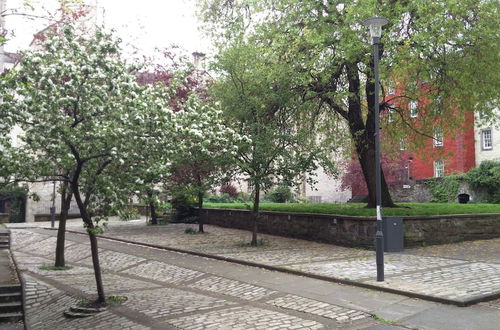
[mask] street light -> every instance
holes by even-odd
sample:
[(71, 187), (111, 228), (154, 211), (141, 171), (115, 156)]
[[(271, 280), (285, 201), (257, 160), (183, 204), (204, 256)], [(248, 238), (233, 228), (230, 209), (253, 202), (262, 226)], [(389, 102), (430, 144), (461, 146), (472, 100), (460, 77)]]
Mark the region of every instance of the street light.
[(380, 110), (379, 101), (379, 42), (382, 30), (382, 26), (388, 23), (387, 19), (380, 17), (373, 17), (364, 21), (363, 25), (369, 27), (370, 33), (374, 47), (374, 80), (375, 87), (374, 94), (375, 134), (374, 132), (375, 144), (375, 163), (376, 185), (376, 206), (377, 220), (376, 243), (376, 254), (377, 276), (377, 281), (384, 281), (384, 238), (382, 230), (381, 191), (380, 137), (380, 131), (379, 114)]

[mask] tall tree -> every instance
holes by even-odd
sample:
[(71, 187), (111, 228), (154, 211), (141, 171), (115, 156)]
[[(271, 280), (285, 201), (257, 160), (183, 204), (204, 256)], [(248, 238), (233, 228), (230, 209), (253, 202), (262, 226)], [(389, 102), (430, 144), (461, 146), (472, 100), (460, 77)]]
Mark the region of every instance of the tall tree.
[[(210, 105), (200, 100), (193, 94), (186, 102), (186, 107), (178, 113), (179, 117), (178, 123), (181, 128), (177, 131), (175, 144), (182, 146), (171, 159), (171, 168), (170, 189), (174, 192), (182, 192), (196, 196), (199, 212), (203, 207), (203, 197), (208, 190), (221, 183), (230, 180), (234, 171), (234, 159), (241, 143), (248, 140), (226, 125), (221, 111), (214, 111)], [(199, 216), (199, 232), (204, 232), (203, 221)]]
[[(201, 15), (221, 50), (237, 47), (241, 37), (262, 46), (262, 53), (274, 54), (290, 67), (289, 71), (295, 78), (293, 89), (307, 100), (316, 100), (316, 111), (308, 111), (311, 116), (322, 116), (328, 120), (318, 120), (316, 130), (325, 135), (332, 123), (343, 122), (350, 133), (354, 149), (358, 157), (369, 192), (369, 207), (375, 207), (374, 130), (374, 82), (372, 68), (372, 50), (366, 29), (360, 23), (374, 15), (386, 17), (390, 23), (383, 28), (381, 73), (384, 81), (392, 79), (399, 88), (396, 99), (389, 100), (382, 98), (381, 111), (393, 108), (398, 118), (387, 128), (402, 131), (412, 130), (424, 136), (431, 136), (436, 122), (445, 118), (447, 122), (463, 120), (466, 111), (481, 111), (491, 118), (493, 108), (498, 107), (499, 73), (500, 40), (497, 29), (500, 22), (499, 3), (495, 0), (461, 0), (411, 1), (377, 0), (360, 1), (272, 0), (253, 1), (239, 0), (234, 1), (204, 0), (201, 4)], [(387, 185), (382, 174), (382, 206), (393, 206)], [(409, 114), (409, 104), (418, 101), (420, 114), (418, 126)], [(441, 111), (430, 111), (439, 101)], [(446, 125), (450, 130), (455, 125)]]
[[(133, 68), (128, 67), (120, 58), (119, 45), (112, 36), (98, 29), (88, 37), (77, 36), (71, 26), (67, 25), (62, 28), (62, 33), (48, 38), (40, 51), (26, 52), (18, 71), (12, 72), (2, 85), (5, 101), (1, 104), (2, 116), (7, 113), (21, 130), (19, 146), (5, 145), (3, 151), (7, 159), (6, 163), (17, 180), (43, 181), (62, 181), (74, 196), (89, 236), (98, 295), (97, 302), (104, 304), (106, 300), (101, 275), (96, 234), (101, 232), (106, 213), (112, 207), (123, 205), (140, 182), (138, 172), (145, 160), (142, 155), (144, 148), (153, 145), (158, 148), (165, 146), (150, 141), (166, 141), (165, 137), (173, 130), (169, 118), (173, 112), (161, 109), (165, 103), (151, 88), (140, 88), (131, 72)], [(171, 149), (165, 148), (164, 155)]]
[(310, 132), (305, 126), (297, 125), (294, 116), (301, 110), (302, 102), (297, 102), (292, 90), (293, 78), (287, 67), (282, 65), (280, 59), (268, 53), (261, 53), (262, 48), (241, 40), (233, 47), (219, 54), (215, 67), (220, 76), (212, 88), (213, 97), (220, 103), (230, 126), (236, 131), (250, 139), (241, 143), (236, 154), (235, 162), (240, 173), (246, 177), (253, 192), (253, 205), (252, 210), (253, 224), (251, 245), (257, 245), (258, 221), (260, 217), (259, 209), (261, 192), (275, 184), (294, 185), (301, 178), (303, 173), (309, 173), (312, 179), (313, 173), (322, 159), (327, 170), (332, 166), (326, 166), (328, 158), (317, 148), (316, 139), (311, 139)]

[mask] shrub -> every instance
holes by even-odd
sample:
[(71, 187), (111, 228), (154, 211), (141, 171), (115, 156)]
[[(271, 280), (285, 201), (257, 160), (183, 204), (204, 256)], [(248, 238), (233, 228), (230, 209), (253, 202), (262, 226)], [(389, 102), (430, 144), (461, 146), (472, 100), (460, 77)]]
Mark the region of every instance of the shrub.
[(285, 203), (288, 201), (292, 201), (293, 197), (291, 190), (288, 186), (279, 186), (274, 189), (267, 192), (264, 198), (272, 202), (279, 203)]
[(491, 161), (484, 161), (477, 167), (468, 172), (465, 176), (468, 182), (472, 188), (477, 189), (486, 189), (487, 195), (485, 198), (485, 202), (492, 203), (500, 203), (500, 161)]
[(231, 198), (229, 194), (225, 193), (224, 193), (220, 195), (212, 195), (205, 199), (206, 202), (213, 203), (231, 203), (235, 200), (232, 198)]
[(438, 178), (431, 178), (426, 180), (426, 184), (430, 191), (432, 195), (430, 202), (437, 203), (446, 203), (455, 201), (457, 198), (460, 185), (461, 176), (451, 175), (446, 177)]
[(123, 221), (127, 221), (140, 219), (140, 216), (138, 211), (136, 207), (130, 206), (132, 207), (126, 207), (118, 211), (119, 220)]
[(8, 211), (9, 215), (9, 222), (23, 222), (25, 215), (25, 200), (27, 196), (27, 192), (26, 188), (17, 186), (6, 186), (0, 190), (0, 202), (7, 210), (2, 211)]
[(173, 196), (171, 203), (171, 205), (173, 212), (173, 220), (180, 222), (185, 220), (183, 219), (193, 216), (193, 206), (196, 202), (194, 196), (186, 194), (178, 194)]
[(236, 187), (234, 185), (230, 184), (224, 184), (226, 185), (222, 185), (219, 190), (221, 194), (226, 194), (230, 196), (231, 198), (236, 199), (238, 196), (238, 191)]

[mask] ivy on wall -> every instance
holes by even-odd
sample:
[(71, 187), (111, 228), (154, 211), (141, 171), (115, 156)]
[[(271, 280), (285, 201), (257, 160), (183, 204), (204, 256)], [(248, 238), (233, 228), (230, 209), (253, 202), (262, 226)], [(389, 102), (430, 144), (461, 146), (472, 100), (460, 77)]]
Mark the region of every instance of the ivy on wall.
[(463, 179), (463, 176), (451, 175), (446, 177), (436, 178), (430, 178), (425, 180), (426, 185), (429, 189), (432, 195), (430, 202), (442, 203), (453, 202), (457, 200), (458, 192), (460, 187), (460, 183)]
[(484, 202), (491, 203), (500, 203), (500, 161), (484, 161), (477, 167), (468, 172), (465, 176), (467, 181), (473, 189), (483, 189), (486, 191), (486, 195), (484, 197)]
[(9, 222), (25, 222), (25, 202), (27, 194), (26, 188), (17, 186), (5, 186), (0, 191), (0, 204), (4, 210), (0, 210), (5, 212), (9, 214)]

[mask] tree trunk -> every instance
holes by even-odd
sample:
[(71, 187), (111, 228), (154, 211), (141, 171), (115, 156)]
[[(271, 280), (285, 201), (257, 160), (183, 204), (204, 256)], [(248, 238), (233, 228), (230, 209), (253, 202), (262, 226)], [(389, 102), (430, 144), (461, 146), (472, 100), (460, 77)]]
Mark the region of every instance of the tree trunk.
[[(374, 148), (365, 148), (359, 155), (359, 160), (363, 173), (368, 190), (368, 194), (369, 198), (367, 208), (376, 208), (376, 187), (375, 164), (375, 152)], [(382, 194), (381, 199), (382, 203), (381, 207), (394, 207), (395, 205), (392, 200), (387, 183), (384, 176), (383, 170), (381, 168), (381, 190)]]
[(257, 236), (258, 224), (259, 214), (260, 192), (260, 183), (255, 183), (254, 192), (254, 200), (252, 212), (253, 225), (252, 234), (251, 246), (257, 246)]
[(148, 189), (147, 193), (148, 197), (148, 201), (150, 209), (151, 219), (151, 223), (154, 225), (158, 224), (156, 213), (156, 211), (155, 202), (153, 198), (154, 196), (151, 190)]
[[(94, 230), (95, 228), (86, 207), (83, 202), (80, 193), (77, 181), (71, 181), (71, 186), (74, 196), (80, 210), (80, 214), (86, 226), (88, 233), (90, 241), (92, 258), (97, 290), (98, 297), (96, 303), (104, 305), (106, 301), (103, 285), (101, 272), (98, 253), (98, 245)], [(78, 180), (79, 173), (81, 172), (81, 164), (77, 169), (75, 176), (76, 180)]]
[[(97, 239), (94, 233), (91, 230), (88, 232), (90, 241), (92, 257), (93, 264), (95, 277), (98, 296), (97, 303), (101, 304), (105, 304), (106, 302), (101, 272), (98, 251), (98, 246)], [(92, 227), (93, 229), (93, 225), (91, 223)]]
[(198, 205), (199, 217), (198, 215), (199, 221), (198, 219), (199, 225), (199, 231), (200, 233), (204, 233), (203, 221), (201, 216), (203, 204), (203, 193), (198, 193)]
[(59, 217), (59, 225), (58, 229), (56, 246), (55, 257), (55, 267), (65, 267), (65, 240), (66, 222), (69, 210), (72, 197), (72, 192), (67, 182), (64, 182), (61, 193), (61, 209)]
[[(347, 71), (349, 82), (349, 92), (351, 93), (348, 99), (348, 109), (347, 118), (351, 135), (354, 141), (358, 157), (363, 173), (368, 191), (368, 195), (369, 199), (367, 207), (372, 208), (376, 208), (376, 186), (375, 163), (375, 142), (374, 111), (375, 107), (374, 102), (374, 95), (375, 85), (370, 73), (365, 87), (366, 99), (369, 111), (366, 116), (366, 122), (364, 122), (361, 102), (360, 97), (361, 93), (359, 88), (361, 87), (358, 68), (357, 64), (352, 63), (348, 65)], [(382, 169), (381, 170), (381, 188), (382, 194), (381, 198), (383, 207), (393, 207), (395, 206), (392, 200)]]

